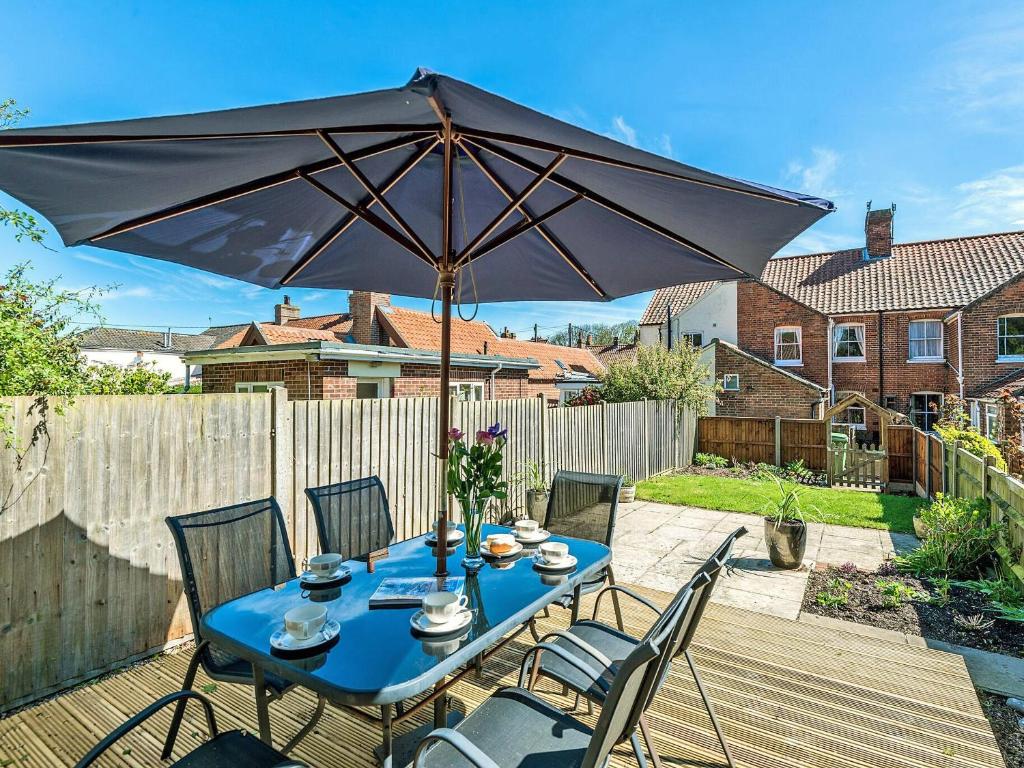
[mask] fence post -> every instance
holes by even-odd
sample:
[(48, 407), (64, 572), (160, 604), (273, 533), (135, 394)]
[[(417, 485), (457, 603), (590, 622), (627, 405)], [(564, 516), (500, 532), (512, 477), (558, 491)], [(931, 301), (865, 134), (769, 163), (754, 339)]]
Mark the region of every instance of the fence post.
[(932, 498), (932, 441), (929, 435), (926, 434), (925, 439), (926, 450), (925, 473), (925, 484), (926, 498)]
[(825, 466), (828, 485), (832, 486), (834, 482), (834, 456), (832, 448), (831, 435), (831, 424), (829, 420), (822, 419), (824, 434), (825, 457), (826, 459)]
[(918, 477), (917, 474), (917, 438), (916, 429), (912, 427), (910, 432), (911, 438), (911, 457), (912, 463), (911, 480), (914, 494), (917, 494)]
[(989, 469), (992, 464), (992, 457), (987, 455), (983, 457), (983, 471), (981, 489), (982, 495), (989, 507), (990, 512), (989, 516), (991, 525), (998, 525), (1001, 520), (1002, 514), (1002, 510), (996, 511), (998, 509), (997, 505), (992, 504), (989, 497), (990, 491)]
[(642, 420), (643, 424), (641, 433), (642, 435), (642, 440), (644, 464), (643, 465), (644, 479), (650, 477), (650, 448), (649, 427), (648, 404), (648, 400), (645, 396), (642, 401), (642, 407), (643, 415)]
[(602, 400), (600, 404), (601, 412), (601, 437), (602, 451), (604, 459), (604, 472), (607, 474), (612, 474), (616, 471), (611, 467), (611, 459), (608, 440), (607, 411), (607, 403)]
[(959, 475), (960, 459), (959, 455), (960, 447), (960, 441), (956, 439), (953, 443), (950, 471), (951, 494), (955, 497), (960, 497), (960, 480)]
[(542, 475), (546, 481), (551, 481), (548, 476), (547, 457), (547, 412), (545, 395), (541, 392), (537, 397), (539, 412), (539, 442), (538, 461)]
[(781, 467), (782, 465), (781, 423), (781, 417), (777, 416), (776, 415), (774, 425), (774, 462), (775, 466)]
[(295, 511), (292, 498), (294, 482), (292, 411), (288, 399), (287, 388), (274, 386), (271, 390), (271, 427), (270, 434), (271, 494), (278, 502), (284, 515), (289, 531), (293, 553), (295, 550)]

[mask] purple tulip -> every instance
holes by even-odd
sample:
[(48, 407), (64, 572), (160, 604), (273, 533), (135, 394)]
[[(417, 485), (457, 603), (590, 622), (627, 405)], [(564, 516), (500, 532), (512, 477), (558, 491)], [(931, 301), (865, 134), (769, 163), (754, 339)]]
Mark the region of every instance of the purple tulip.
[(464, 437), (464, 433), (460, 429), (456, 427), (452, 427), (448, 432), (448, 436), (449, 440), (454, 441), (460, 440)]
[(487, 432), (494, 438), (505, 438), (507, 435), (507, 429), (501, 429), (500, 421), (495, 423), (495, 424), (488, 428)]
[(492, 445), (496, 437), (486, 430), (477, 431), (476, 438), (477, 445)]

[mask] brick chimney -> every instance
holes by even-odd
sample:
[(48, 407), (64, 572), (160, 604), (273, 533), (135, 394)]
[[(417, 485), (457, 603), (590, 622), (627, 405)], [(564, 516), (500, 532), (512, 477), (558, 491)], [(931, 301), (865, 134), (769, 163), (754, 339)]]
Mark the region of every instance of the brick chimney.
[(285, 295), (282, 304), (275, 305), (275, 316), (274, 323), (281, 326), (286, 325), (290, 321), (299, 319), (301, 312), (299, 307), (291, 304), (289, 296)]
[(362, 291), (351, 291), (349, 295), (349, 313), (352, 319), (352, 335), (355, 342), (359, 344), (377, 345), (383, 343), (382, 335), (379, 324), (376, 320), (376, 307), (390, 307), (391, 294)]
[(589, 346), (593, 346), (593, 337), (591, 333), (588, 333), (586, 337), (586, 344), (589, 348)]
[(865, 256), (866, 260), (891, 256), (893, 239), (893, 221), (896, 208), (894, 203), (888, 208), (876, 210), (871, 209), (870, 200), (867, 204), (867, 211), (865, 221), (865, 235), (866, 239)]
[(500, 338), (507, 339), (515, 339), (516, 337), (515, 333), (513, 332), (506, 326), (503, 329), (500, 334)]

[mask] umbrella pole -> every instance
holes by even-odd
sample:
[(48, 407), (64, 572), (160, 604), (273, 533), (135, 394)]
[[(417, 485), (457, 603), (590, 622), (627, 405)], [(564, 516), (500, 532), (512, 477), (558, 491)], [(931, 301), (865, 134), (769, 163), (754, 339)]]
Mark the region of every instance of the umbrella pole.
[(449, 393), (451, 346), (451, 316), (454, 282), (454, 276), (450, 273), (441, 277), (442, 318), (441, 331), (441, 356), (440, 379), (438, 453), (440, 464), (440, 498), (437, 533), (437, 563), (435, 576), (442, 577), (447, 576), (447, 538), (449, 494), (446, 483), (446, 464), (449, 453), (448, 433), (450, 428), (450, 406), (451, 400)]

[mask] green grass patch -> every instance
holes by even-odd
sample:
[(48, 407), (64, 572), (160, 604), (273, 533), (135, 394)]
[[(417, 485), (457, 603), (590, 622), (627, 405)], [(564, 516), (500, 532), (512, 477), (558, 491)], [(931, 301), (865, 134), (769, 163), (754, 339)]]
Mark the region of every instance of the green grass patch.
[[(657, 477), (637, 484), (637, 498), (650, 501), (728, 511), (761, 514), (769, 500), (777, 495), (777, 490), (770, 481), (724, 477), (682, 474)], [(812, 487), (804, 487), (800, 503), (809, 512), (807, 521), (886, 530), (901, 533), (913, 533), (912, 519), (916, 511), (928, 503), (920, 498), (859, 491)]]

